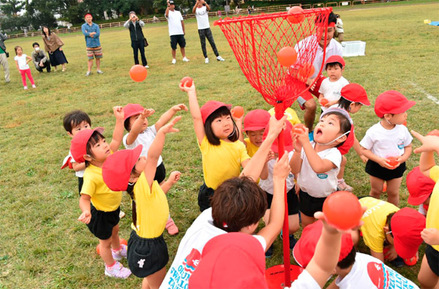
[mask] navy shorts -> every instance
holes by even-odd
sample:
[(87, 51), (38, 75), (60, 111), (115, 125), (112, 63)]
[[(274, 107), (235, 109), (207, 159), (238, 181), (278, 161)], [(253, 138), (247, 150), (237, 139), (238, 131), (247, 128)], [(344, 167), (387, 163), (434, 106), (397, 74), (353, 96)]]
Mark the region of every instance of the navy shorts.
[(299, 193), (299, 204), (300, 212), (306, 215), (306, 216), (313, 217), (315, 212), (322, 211), (324, 201), (326, 200), (326, 197), (322, 198), (316, 198), (311, 196), (307, 193), (300, 190)]
[(156, 172), (154, 178), (159, 184), (163, 182), (165, 180), (166, 176), (166, 169), (163, 162), (158, 166), (157, 165)]
[(144, 278), (157, 272), (166, 266), (169, 260), (168, 250), (163, 235), (156, 238), (143, 238), (138, 236), (134, 230), (132, 230), (128, 244), (127, 259), (129, 268), (134, 275), (140, 278)]
[(112, 235), (112, 231), (114, 226), (118, 225), (120, 219), (119, 218), (120, 206), (117, 210), (110, 212), (106, 212), (97, 210), (92, 204), (90, 204), (91, 210), (91, 220), (87, 226), (92, 233), (100, 240), (105, 240), (109, 239)]
[[(295, 187), (293, 185), (293, 188), (289, 191), (287, 193), (288, 213), (288, 215), (292, 215), (300, 213), (299, 212), (299, 201), (295, 191)], [(267, 208), (270, 209), (271, 207), (272, 202), (273, 198), (273, 195), (266, 192), (266, 194), (268, 206)]]
[(176, 50), (177, 48), (177, 42), (180, 47), (181, 48), (185, 48), (186, 44), (185, 38), (184, 35), (173, 35), (171, 36), (170, 37), (170, 42), (172, 50)]
[(201, 213), (202, 212), (208, 208), (212, 207), (211, 206), (210, 202), (212, 197), (213, 197), (214, 191), (212, 188), (208, 187), (207, 187), (205, 183), (199, 188), (198, 202), (200, 209)]
[(426, 246), (425, 253), (426, 259), (427, 257), (428, 264), (431, 270), (438, 276), (439, 276), (439, 252), (432, 247), (432, 246), (427, 244)]
[(406, 164), (405, 162), (400, 164), (396, 169), (391, 170), (383, 167), (374, 161), (368, 160), (366, 164), (365, 171), (370, 175), (375, 177), (386, 181), (402, 177), (406, 169)]

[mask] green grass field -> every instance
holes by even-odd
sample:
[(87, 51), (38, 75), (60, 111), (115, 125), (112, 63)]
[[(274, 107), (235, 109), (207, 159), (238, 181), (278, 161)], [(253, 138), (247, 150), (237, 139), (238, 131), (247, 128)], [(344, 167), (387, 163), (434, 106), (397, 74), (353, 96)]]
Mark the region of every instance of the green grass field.
[[(78, 204), (77, 180), (72, 171), (60, 170), (61, 162), (68, 152), (70, 141), (62, 126), (62, 117), (70, 110), (81, 109), (90, 114), (93, 127), (102, 126), (108, 130), (104, 133), (110, 140), (115, 119), (112, 114), (112, 106), (138, 102), (157, 111), (150, 119), (151, 124), (173, 104), (187, 103), (187, 95), (178, 89), (179, 80), (186, 74), (194, 78), (200, 103), (213, 99), (242, 106), (247, 110), (259, 108), (270, 109), (263, 99), (248, 83), (241, 71), (227, 42), (218, 28), (213, 26), (214, 37), (220, 53), (227, 61), (222, 63), (217, 62), (208, 45), (211, 63), (206, 65), (200, 48), (195, 20), (185, 21), (188, 63), (183, 63), (179, 52), (176, 66), (171, 64), (171, 54), (166, 23), (148, 25), (144, 30), (150, 44), (146, 51), (149, 67), (147, 80), (135, 84), (129, 77), (128, 72), (133, 62), (128, 30), (119, 28), (101, 30), (101, 40), (104, 52), (102, 67), (104, 74), (85, 77), (86, 67), (85, 44), (82, 34), (59, 35), (65, 43), (64, 51), (69, 61), (66, 72), (38, 73), (31, 66), (37, 89), (23, 90), (20, 77), (13, 60), (13, 47), (20, 44), (29, 56), (33, 41), (43, 42), (39, 37), (8, 40), (6, 44), (10, 54), (11, 83), (5, 84), (0, 70), (0, 187), (2, 192), (0, 222), (0, 288), (140, 288), (141, 280), (133, 276), (126, 280), (105, 278), (103, 263), (95, 251), (97, 241), (83, 224), (77, 221), (80, 211)], [(423, 24), (424, 19), (438, 20), (439, 3), (435, 2), (424, 3), (407, 1), (393, 5), (369, 5), (338, 9), (345, 24), (345, 41), (360, 40), (367, 42), (365, 57), (346, 58), (345, 78), (365, 86), (372, 104), (378, 94), (394, 88), (418, 103), (408, 113), (408, 127), (424, 134), (438, 126), (436, 115), (438, 100), (432, 101), (431, 96), (439, 98), (437, 82), (437, 48), (439, 40), (439, 28)], [(185, 231), (198, 214), (197, 193), (202, 181), (201, 157), (197, 146), (190, 113), (182, 113), (183, 118), (177, 127), (182, 131), (168, 137), (163, 154), (168, 173), (172, 170), (182, 171), (182, 179), (168, 195), (171, 214), (179, 227), (181, 234), (171, 237), (165, 233), (171, 260)], [(364, 171), (364, 164), (352, 151), (349, 156), (345, 178), (359, 196), (367, 195), (370, 189), (368, 177)], [(371, 107), (365, 107), (353, 117), (358, 139), (362, 138), (368, 128), (378, 121)], [(128, 215), (121, 222), (121, 237), (129, 237), (131, 213), (129, 198), (125, 193), (121, 207)], [(278, 239), (273, 258), (267, 261), (267, 267), (281, 263), (281, 247)], [(406, 277), (415, 280), (419, 265), (400, 270)], [(408, 162), (409, 170), (418, 164), (419, 155), (412, 155)], [(407, 191), (404, 184), (401, 188), (401, 206), (406, 205)], [(294, 108), (302, 119), (302, 113), (295, 103)]]

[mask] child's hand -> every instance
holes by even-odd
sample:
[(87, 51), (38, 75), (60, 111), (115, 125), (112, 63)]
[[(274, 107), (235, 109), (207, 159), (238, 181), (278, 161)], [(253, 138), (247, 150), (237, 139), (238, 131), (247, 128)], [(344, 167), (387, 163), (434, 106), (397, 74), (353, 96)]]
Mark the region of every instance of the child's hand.
[(192, 86), (188, 87), (185, 86), (185, 83), (181, 83), (179, 84), (179, 88), (183, 91), (188, 93), (193, 92), (195, 92), (195, 88), (194, 81), (192, 82)]
[(269, 160), (276, 159), (278, 156), (279, 155), (275, 153), (271, 150), (270, 150), (267, 156), (266, 162), (271, 161)]
[(364, 164), (365, 163), (369, 160), (368, 159), (366, 156), (362, 155), (360, 157)]
[(421, 236), (425, 243), (429, 244), (430, 245), (439, 245), (439, 230), (435, 228), (426, 228), (421, 232)]
[(83, 222), (85, 224), (89, 224), (89, 223), (91, 219), (91, 215), (90, 211), (85, 211), (79, 216), (78, 221)]
[(378, 162), (377, 162), (381, 167), (391, 170), (395, 169), (395, 168), (400, 165), (399, 164), (395, 167), (390, 165), (389, 162), (390, 161), (386, 158), (379, 158)]
[(276, 116), (272, 116), (269, 121), (269, 132), (266, 138), (269, 138), (274, 140), (279, 134), (282, 129), (284, 129), (285, 125), (285, 120), (286, 122), (287, 116), (285, 115), (279, 120), (278, 120), (274, 117)]
[(384, 256), (385, 260), (391, 261), (395, 260), (398, 256), (394, 246), (392, 245), (387, 248), (389, 248), (385, 255)]
[(169, 179), (173, 185), (179, 181), (181, 174), (181, 172), (177, 171), (172, 171), (169, 177)]
[(434, 151), (438, 152), (439, 150), (439, 137), (437, 136), (431, 135), (423, 136), (417, 132), (413, 130), (411, 130), (411, 134), (415, 137), (422, 143), (421, 147), (415, 149), (414, 152), (416, 153), (429, 152)]
[(114, 106), (113, 109), (114, 114), (116, 118), (116, 119), (124, 121), (122, 120), (124, 120), (124, 116), (123, 107), (121, 106)]
[(144, 110), (141, 114), (141, 115), (143, 118), (147, 118), (154, 114), (155, 112), (155, 110), (153, 109), (144, 109)]
[(301, 132), (303, 133), (297, 134), (295, 132), (296, 136), (297, 142), (299, 142), (301, 147), (305, 142), (309, 142), (309, 130), (308, 128), (304, 128), (306, 129)]
[(183, 110), (188, 111), (188, 109), (186, 105), (184, 104), (180, 104), (173, 106), (171, 109), (175, 112), (177, 112)]
[(274, 166), (273, 171), (273, 178), (277, 178), (286, 179), (288, 176), (291, 170), (290, 165), (289, 167), (288, 151), (287, 153), (286, 150), (281, 159), (278, 160)]
[(173, 127), (182, 117), (181, 116), (177, 116), (168, 123), (161, 128), (160, 129), (159, 131), (161, 131), (166, 134), (169, 133), (175, 132), (179, 132), (179, 129)]

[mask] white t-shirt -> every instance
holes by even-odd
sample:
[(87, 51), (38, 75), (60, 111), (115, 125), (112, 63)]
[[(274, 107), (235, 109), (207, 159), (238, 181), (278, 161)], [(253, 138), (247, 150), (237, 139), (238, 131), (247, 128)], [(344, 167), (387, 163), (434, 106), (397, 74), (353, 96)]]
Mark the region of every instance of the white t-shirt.
[(208, 16), (208, 12), (206, 6), (202, 6), (201, 8), (196, 8), (195, 14), (197, 21), (198, 29), (205, 29), (210, 28), (210, 25)]
[[(139, 145), (143, 145), (143, 150), (142, 148), (141, 156), (143, 156), (147, 157), (148, 151), (151, 145), (152, 144), (157, 133), (155, 126), (156, 125), (153, 125), (148, 127), (145, 131), (141, 132), (133, 143), (129, 145), (127, 145), (127, 138), (129, 134), (129, 133), (124, 136), (123, 139), (123, 143), (126, 149), (133, 149)], [(160, 156), (157, 162), (157, 166), (159, 166), (163, 161), (161, 156)]]
[(18, 56), (18, 55), (14, 57), (14, 60), (18, 62), (19, 69), (22, 70), (26, 70), (30, 68), (28, 64), (27, 63), (27, 55), (25, 54), (20, 55), (22, 56)]
[[(291, 285), (290, 289), (322, 289), (319, 285), (306, 269), (299, 275), (299, 276)], [(285, 289), (289, 289), (286, 286)]]
[[(341, 78), (336, 81), (332, 82), (329, 78), (325, 78), (322, 82), (319, 91), (319, 93), (323, 94), (325, 98), (329, 100), (330, 102), (337, 101), (341, 98), (341, 89), (349, 83), (348, 79), (347, 81), (342, 75)], [(322, 106), (323, 111), (327, 109), (327, 108)]]
[(338, 276), (335, 282), (340, 289), (369, 289), (373, 288), (386, 289), (419, 289), (419, 287), (411, 281), (407, 279), (386, 265), (378, 259), (366, 254), (356, 253), (355, 262), (350, 272), (342, 280)]
[[(76, 171), (75, 170), (75, 174), (77, 177), (81, 177), (82, 178), (84, 176), (85, 168), (84, 170)], [(73, 157), (70, 151), (69, 150), (69, 155), (67, 156), (65, 160), (70, 157), (71, 159), (70, 158), (70, 163), (76, 163), (76, 162)]]
[[(268, 175), (267, 179), (264, 180), (260, 178), (259, 185), (266, 193), (273, 194), (273, 169), (276, 162), (276, 161), (277, 160), (273, 159), (267, 162), (268, 169)], [(291, 172), (286, 180), (287, 190), (287, 192), (291, 190), (293, 188), (294, 184), (294, 176)], [(290, 161), (292, 157), (294, 153), (294, 152), (290, 152), (288, 155)]]
[(343, 22), (341, 18), (337, 18), (336, 27), (336, 31), (339, 33), (344, 33), (343, 24)]
[(183, 21), (183, 18), (180, 12), (176, 10), (172, 11), (169, 10), (168, 13), (168, 17), (167, 17), (169, 33), (170, 36), (177, 35), (184, 35), (183, 29), (181, 21)]
[[(323, 173), (315, 173), (311, 167), (307, 158), (304, 150), (302, 148), (301, 156), (302, 160), (302, 164), (300, 172), (298, 176), (298, 184), (302, 191), (306, 192), (311, 196), (317, 198), (323, 198), (328, 196), (335, 191), (336, 191), (338, 182), (337, 176), (339, 172), (342, 156), (338, 149), (334, 147), (317, 153), (322, 159), (326, 159), (332, 162), (336, 167), (327, 172)], [(315, 143), (311, 142), (312, 146), (315, 147)]]
[(380, 157), (397, 156), (403, 155), (404, 151), (404, 147), (410, 145), (413, 139), (407, 128), (403, 125), (396, 125), (393, 129), (389, 130), (384, 128), (379, 122), (367, 130), (366, 134), (360, 143), (361, 146), (369, 150), (376, 155)]
[[(204, 247), (207, 242), (216, 236), (227, 233), (227, 232), (218, 228), (213, 225), (212, 210), (210, 207), (201, 213), (189, 228), (180, 243), (175, 257), (159, 289), (175, 288), (173, 289), (184, 289), (188, 288), (188, 281), (190, 277), (195, 270), (199, 262)], [(253, 235), (261, 244), (265, 252), (266, 246), (265, 239), (257, 235)]]

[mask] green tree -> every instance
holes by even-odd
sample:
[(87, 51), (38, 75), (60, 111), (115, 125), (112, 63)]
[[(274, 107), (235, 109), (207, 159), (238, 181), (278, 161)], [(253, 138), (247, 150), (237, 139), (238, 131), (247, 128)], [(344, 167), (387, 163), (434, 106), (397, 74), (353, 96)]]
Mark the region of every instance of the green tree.
[(24, 1), (20, 0), (0, 0), (0, 1), (3, 5), (0, 6), (1, 11), (6, 15), (9, 16), (18, 16), (18, 12), (20, 12), (24, 7), (26, 3)]

